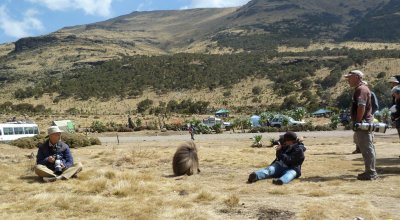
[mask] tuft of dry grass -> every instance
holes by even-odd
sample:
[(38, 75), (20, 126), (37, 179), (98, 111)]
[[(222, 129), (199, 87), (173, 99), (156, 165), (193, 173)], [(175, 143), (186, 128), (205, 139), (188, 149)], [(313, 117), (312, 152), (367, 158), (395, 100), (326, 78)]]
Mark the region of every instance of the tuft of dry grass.
[(309, 192), (308, 191), (307, 195), (313, 197), (323, 197), (330, 196), (331, 194), (331, 193), (320, 190), (314, 190)]
[(224, 200), (224, 204), (228, 206), (229, 208), (233, 208), (237, 206), (238, 206), (240, 200), (239, 199), (236, 195), (231, 195), (226, 199)]
[(194, 201), (200, 203), (207, 203), (212, 201), (215, 200), (216, 197), (211, 193), (209, 192), (203, 191), (201, 192), (195, 197)]

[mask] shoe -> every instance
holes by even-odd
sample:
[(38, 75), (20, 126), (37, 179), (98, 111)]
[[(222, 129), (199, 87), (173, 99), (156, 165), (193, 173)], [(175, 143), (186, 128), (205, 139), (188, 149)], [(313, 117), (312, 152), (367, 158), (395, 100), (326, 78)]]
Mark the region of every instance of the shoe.
[(54, 182), (58, 179), (55, 177), (43, 177), (43, 181), (47, 183), (48, 182)]
[(357, 180), (365, 181), (370, 180), (374, 180), (378, 179), (378, 175), (374, 174), (376, 175), (365, 174), (367, 173), (361, 173), (363, 174), (359, 174), (357, 177)]
[(249, 183), (253, 183), (257, 181), (257, 176), (255, 172), (253, 172), (249, 175), (247, 183), (248, 182)]
[(363, 173), (360, 173), (356, 176), (360, 177), (358, 176), (363, 176), (367, 175), (364, 171)]
[(362, 153), (358, 150), (354, 150), (352, 153), (353, 154), (357, 154)]
[(283, 185), (283, 181), (280, 179), (273, 179), (272, 182), (273, 184), (278, 185)]

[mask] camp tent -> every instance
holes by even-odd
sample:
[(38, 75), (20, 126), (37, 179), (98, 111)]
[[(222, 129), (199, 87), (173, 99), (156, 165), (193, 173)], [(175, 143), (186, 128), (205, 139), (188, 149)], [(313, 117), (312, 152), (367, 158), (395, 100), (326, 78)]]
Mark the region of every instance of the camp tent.
[(56, 120), (52, 122), (52, 126), (58, 126), (62, 131), (67, 132), (71, 132), (69, 133), (75, 132), (75, 125), (73, 121), (71, 120)]
[(332, 111), (325, 109), (320, 109), (316, 111), (311, 114), (314, 117), (327, 117), (331, 115), (332, 113)]
[(250, 117), (251, 128), (252, 127), (260, 127), (261, 125), (260, 126), (260, 121), (261, 117), (257, 115), (254, 115)]
[(229, 115), (229, 110), (225, 109), (221, 109), (216, 112), (215, 113), (215, 117), (228, 117)]

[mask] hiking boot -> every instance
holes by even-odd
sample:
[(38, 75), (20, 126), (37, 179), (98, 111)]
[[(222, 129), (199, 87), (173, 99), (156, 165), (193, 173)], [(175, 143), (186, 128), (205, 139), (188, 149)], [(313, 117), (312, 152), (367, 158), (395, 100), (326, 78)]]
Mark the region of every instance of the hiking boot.
[(253, 183), (257, 181), (257, 176), (255, 172), (253, 172), (249, 175), (247, 183)]
[(273, 184), (278, 185), (283, 185), (283, 181), (280, 179), (273, 179), (272, 182)]
[(358, 175), (357, 178), (358, 180), (365, 181), (370, 180), (374, 180), (378, 179), (378, 175), (374, 174), (376, 175), (371, 175), (366, 173), (362, 173)]
[(55, 177), (43, 177), (43, 181), (47, 183), (48, 182), (54, 182), (58, 179)]
[(362, 173), (360, 173), (357, 175), (358, 177), (368, 175), (364, 172)]

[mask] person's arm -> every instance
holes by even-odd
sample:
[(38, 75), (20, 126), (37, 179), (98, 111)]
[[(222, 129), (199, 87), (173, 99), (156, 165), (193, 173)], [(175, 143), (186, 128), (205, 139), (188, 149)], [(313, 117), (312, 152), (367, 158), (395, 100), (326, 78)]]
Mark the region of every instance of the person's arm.
[(294, 166), (299, 165), (304, 161), (304, 153), (301, 147), (299, 146), (298, 146), (289, 153), (285, 152), (278, 155), (277, 155), (279, 160), (283, 161), (286, 165), (290, 166)]
[(73, 164), (73, 159), (72, 155), (70, 151), (70, 148), (67, 146), (65, 150), (64, 152), (63, 150), (63, 158), (62, 160), (65, 167), (66, 168), (68, 168), (72, 166)]
[(48, 165), (49, 152), (45, 150), (43, 145), (41, 145), (38, 147), (37, 160), (36, 162), (37, 164), (46, 165), (44, 166)]
[(357, 114), (356, 117), (355, 123), (361, 123), (364, 117), (365, 112), (366, 110), (366, 106), (369, 99), (370, 101), (370, 98), (371, 94), (365, 90), (360, 88), (357, 93), (356, 98), (357, 105), (356, 114)]
[(359, 104), (357, 108), (357, 112), (356, 123), (361, 123), (365, 112), (365, 105), (361, 104)]

